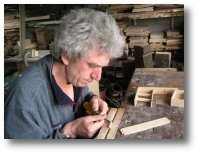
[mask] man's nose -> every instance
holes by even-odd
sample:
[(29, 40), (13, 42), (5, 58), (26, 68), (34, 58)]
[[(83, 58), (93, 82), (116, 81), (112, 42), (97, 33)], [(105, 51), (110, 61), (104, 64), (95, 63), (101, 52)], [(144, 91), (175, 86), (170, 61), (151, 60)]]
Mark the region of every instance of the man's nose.
[(91, 75), (92, 79), (97, 80), (95, 81), (100, 81), (102, 72), (102, 67), (98, 67), (100, 68), (95, 68), (95, 70), (93, 71)]

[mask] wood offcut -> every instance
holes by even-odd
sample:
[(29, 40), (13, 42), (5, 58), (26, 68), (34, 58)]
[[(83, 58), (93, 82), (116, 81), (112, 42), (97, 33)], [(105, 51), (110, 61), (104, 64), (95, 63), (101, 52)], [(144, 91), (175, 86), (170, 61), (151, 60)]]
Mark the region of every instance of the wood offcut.
[(120, 130), (123, 135), (127, 135), (139, 132), (153, 128), (167, 124), (171, 123), (170, 122), (170, 120), (168, 118), (164, 117), (162, 118), (157, 119), (150, 121), (146, 122), (131, 126), (120, 129)]

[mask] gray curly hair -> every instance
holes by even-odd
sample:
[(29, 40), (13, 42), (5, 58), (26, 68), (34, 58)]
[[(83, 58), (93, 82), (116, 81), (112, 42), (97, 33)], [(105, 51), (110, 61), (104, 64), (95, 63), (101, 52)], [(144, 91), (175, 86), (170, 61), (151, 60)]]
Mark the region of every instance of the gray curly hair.
[(65, 52), (69, 59), (75, 59), (80, 58), (86, 54), (89, 49), (98, 48), (102, 52), (108, 52), (111, 58), (116, 58), (122, 56), (123, 50), (125, 43), (125, 39), (120, 33), (119, 29), (113, 17), (103, 12), (98, 11), (84, 8), (85, 9), (78, 9), (72, 10), (66, 15), (61, 19), (61, 23), (55, 34), (54, 43), (55, 41), (55, 49), (54, 54), (57, 59), (60, 60), (60, 54), (62, 50)]

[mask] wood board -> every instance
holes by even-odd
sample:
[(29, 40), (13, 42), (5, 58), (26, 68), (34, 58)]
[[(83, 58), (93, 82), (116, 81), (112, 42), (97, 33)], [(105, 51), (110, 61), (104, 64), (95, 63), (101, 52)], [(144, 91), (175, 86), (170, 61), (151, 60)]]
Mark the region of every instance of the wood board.
[(167, 124), (171, 123), (170, 122), (170, 120), (168, 118), (164, 117), (162, 118), (157, 119), (150, 121), (146, 122), (131, 126), (120, 129), (120, 130), (123, 135), (127, 135), (139, 132), (153, 128)]

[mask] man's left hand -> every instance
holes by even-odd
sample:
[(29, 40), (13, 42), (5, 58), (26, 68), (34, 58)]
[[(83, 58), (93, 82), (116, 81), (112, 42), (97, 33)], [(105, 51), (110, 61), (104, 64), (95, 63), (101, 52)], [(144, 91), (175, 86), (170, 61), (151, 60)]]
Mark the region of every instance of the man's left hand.
[(101, 115), (107, 114), (108, 108), (108, 107), (107, 103), (98, 97), (96, 96), (94, 96), (90, 99), (89, 104), (91, 104), (92, 108), (94, 112), (97, 112)]

